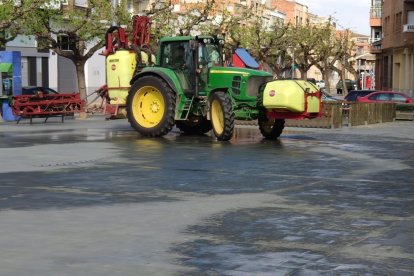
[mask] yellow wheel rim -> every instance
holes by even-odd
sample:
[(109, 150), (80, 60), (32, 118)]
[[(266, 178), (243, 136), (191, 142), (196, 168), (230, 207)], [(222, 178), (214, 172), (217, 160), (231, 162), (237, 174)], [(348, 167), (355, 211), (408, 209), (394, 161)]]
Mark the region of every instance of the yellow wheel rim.
[(144, 86), (139, 89), (135, 94), (132, 101), (132, 110), (133, 116), (137, 123), (143, 127), (149, 128), (154, 127), (160, 123), (164, 115), (165, 111), (165, 105), (164, 98), (162, 94), (159, 90), (152, 86)]
[(224, 127), (224, 116), (222, 108), (219, 101), (217, 100), (213, 100), (211, 107), (211, 116), (212, 124), (216, 133), (220, 135), (221, 134), (223, 133)]

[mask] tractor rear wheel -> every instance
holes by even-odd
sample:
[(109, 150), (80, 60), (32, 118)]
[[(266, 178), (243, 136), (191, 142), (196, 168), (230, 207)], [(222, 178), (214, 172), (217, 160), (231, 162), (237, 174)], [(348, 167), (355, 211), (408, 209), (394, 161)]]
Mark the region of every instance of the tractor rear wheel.
[(212, 129), (212, 126), (211, 121), (207, 120), (207, 118), (203, 117), (192, 117), (184, 121), (176, 121), (176, 125), (178, 129), (186, 134), (193, 135), (201, 135), (206, 133)]
[(158, 77), (152, 76), (145, 76), (138, 79), (132, 86), (129, 92), (127, 100), (127, 115), (131, 126), (144, 136), (157, 137), (167, 134), (174, 127), (174, 121), (176, 101), (176, 95), (166, 83)]
[(211, 121), (213, 128), (214, 133), (218, 140), (222, 141), (226, 141), (231, 139), (233, 135), (234, 127), (234, 116), (231, 99), (224, 91), (220, 91), (212, 94), (210, 101), (210, 115)]
[(265, 111), (260, 111), (258, 122), (259, 128), (261, 133), (265, 138), (274, 140), (278, 138), (279, 138), (282, 133), (284, 128), (285, 120), (283, 119), (268, 119)]

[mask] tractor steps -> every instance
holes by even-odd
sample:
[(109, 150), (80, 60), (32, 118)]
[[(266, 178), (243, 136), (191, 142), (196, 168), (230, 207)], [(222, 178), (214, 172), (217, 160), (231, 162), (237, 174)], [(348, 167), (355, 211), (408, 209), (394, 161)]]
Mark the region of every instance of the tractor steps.
[(175, 116), (175, 120), (186, 120), (188, 117), (190, 113), (191, 108), (193, 103), (194, 97), (189, 98), (184, 95), (181, 95), (180, 98), (178, 111)]

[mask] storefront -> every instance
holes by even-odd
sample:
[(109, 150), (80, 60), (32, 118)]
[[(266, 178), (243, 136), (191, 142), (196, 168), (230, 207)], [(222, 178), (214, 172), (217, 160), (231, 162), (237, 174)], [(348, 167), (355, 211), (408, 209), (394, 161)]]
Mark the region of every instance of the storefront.
[(14, 116), (12, 114), (11, 109), (9, 105), (9, 101), (10, 97), (16, 95), (20, 95), (22, 90), (21, 71), (21, 56), (20, 52), (16, 51), (1, 51), (0, 54), (0, 101), (1, 113), (3, 120), (12, 121), (14, 120)]

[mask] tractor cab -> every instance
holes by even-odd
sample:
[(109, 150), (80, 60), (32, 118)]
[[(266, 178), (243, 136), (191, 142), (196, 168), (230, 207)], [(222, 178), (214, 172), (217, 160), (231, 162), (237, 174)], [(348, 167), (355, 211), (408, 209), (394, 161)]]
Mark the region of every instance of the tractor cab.
[(213, 38), (200, 38), (198, 42), (197, 63), (198, 87), (199, 91), (205, 91), (209, 72), (211, 67), (223, 67), (222, 52), (222, 46), (224, 43), (224, 39)]
[(166, 37), (161, 40), (159, 56), (159, 67), (168, 68), (174, 71), (180, 83), (180, 85), (186, 95), (199, 95), (199, 92), (204, 95), (208, 78), (209, 69), (214, 66), (223, 66), (221, 45), (224, 45), (224, 40), (216, 37)]

